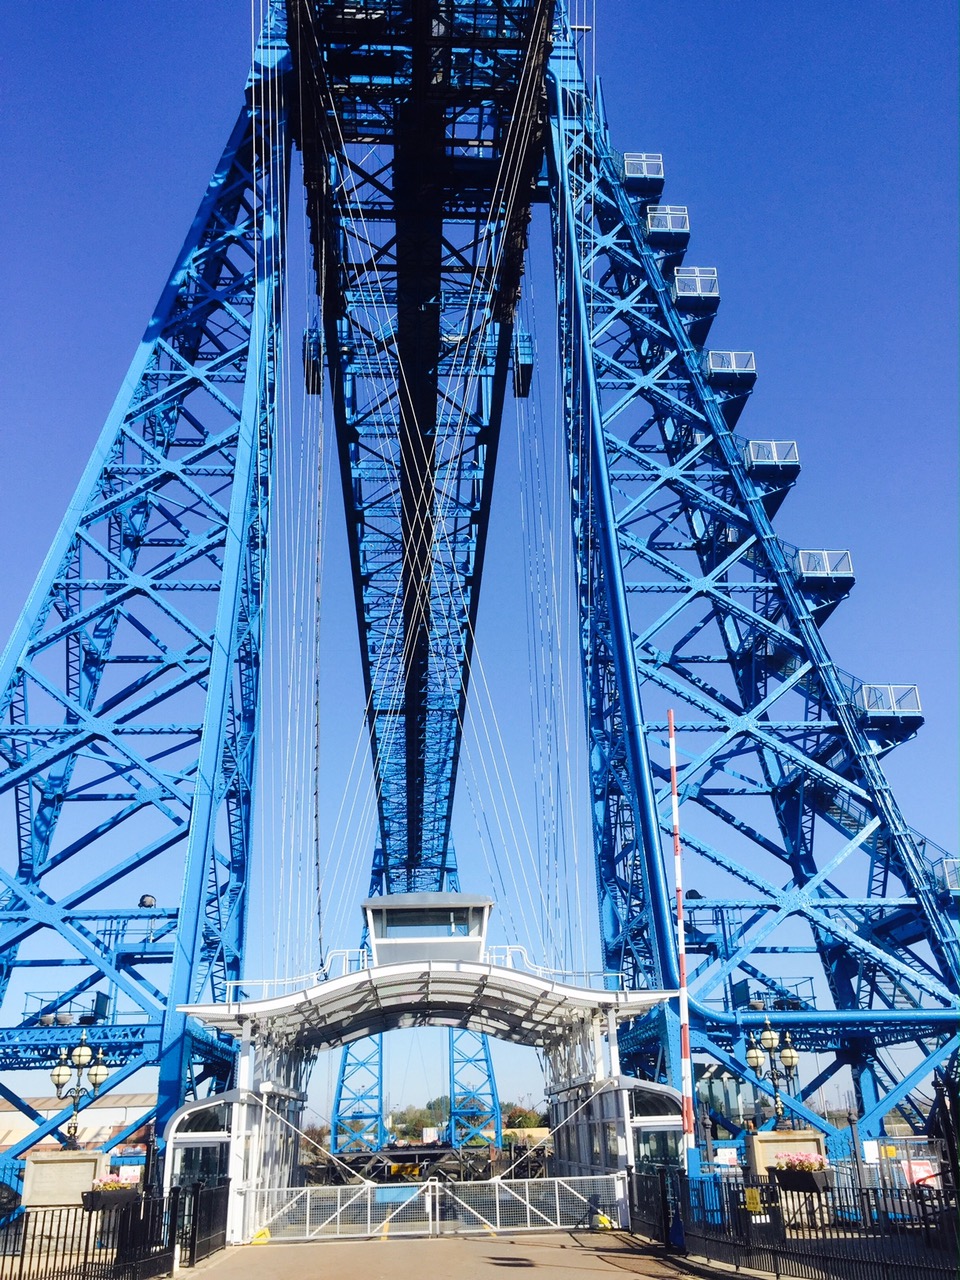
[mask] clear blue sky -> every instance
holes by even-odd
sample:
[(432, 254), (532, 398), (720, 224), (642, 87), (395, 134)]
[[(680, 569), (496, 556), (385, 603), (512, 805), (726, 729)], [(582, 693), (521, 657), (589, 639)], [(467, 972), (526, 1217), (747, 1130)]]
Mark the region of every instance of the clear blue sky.
[[(723, 302), (711, 345), (756, 349), (760, 384), (739, 425), (746, 435), (799, 441), (804, 474), (776, 520), (781, 536), (800, 545), (851, 548), (858, 580), (852, 597), (827, 624), (826, 638), (839, 665), (869, 680), (919, 683), (927, 722), (917, 739), (888, 757), (887, 769), (908, 821), (949, 848), (957, 841), (957, 5), (950, 0), (837, 0), (816, 6), (796, 0), (577, 0), (574, 17), (597, 29), (587, 53), (601, 70), (616, 146), (665, 153), (666, 201), (690, 205), (694, 236), (687, 262), (720, 267)], [(0, 207), (6, 296), (0, 317), (0, 543), (4, 573), (0, 635), (8, 635), (80, 473), (237, 111), (251, 51), (249, 0), (202, 0), (198, 3), (50, 0), (28, 6), (8, 0), (0, 6), (2, 46), (0, 157), (8, 197)], [(506, 525), (493, 534), (481, 636), (491, 665), (509, 661), (510, 645), (491, 624), (519, 583), (509, 570), (514, 536)], [(338, 639), (350, 680), (358, 669), (345, 632)], [(500, 683), (509, 696), (526, 685), (526, 669)]]

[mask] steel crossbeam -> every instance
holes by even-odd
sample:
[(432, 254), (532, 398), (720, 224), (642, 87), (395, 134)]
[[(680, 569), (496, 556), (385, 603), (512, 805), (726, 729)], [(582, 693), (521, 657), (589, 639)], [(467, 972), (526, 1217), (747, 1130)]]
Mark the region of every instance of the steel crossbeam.
[[(800, 955), (817, 959), (814, 1001), (784, 1014), (798, 1043), (829, 1045), (852, 1069), (871, 1133), (883, 1122), (882, 1098), (903, 1106), (905, 1092), (893, 1090), (882, 1050), (900, 1045), (928, 1063), (913, 1084), (942, 1063), (959, 1015), (960, 946), (955, 903), (937, 879), (922, 842), (903, 822), (877, 759), (916, 727), (871, 722), (858, 698), (862, 683), (838, 670), (827, 654), (818, 625), (843, 596), (850, 581), (804, 578), (802, 555), (776, 538), (769, 517), (791, 480), (751, 478), (734, 428), (753, 378), (710, 379), (701, 356), (709, 321), (681, 312), (670, 290), (686, 242), (653, 234), (646, 213), (656, 197), (628, 193), (621, 156), (610, 145), (600, 100), (584, 83), (570, 31), (560, 27), (550, 64), (550, 180), (560, 307), (560, 336), (580, 592), (581, 638), (605, 965), (637, 986), (676, 981), (675, 934), (659, 844), (670, 825), (665, 712), (675, 707), (686, 753), (679, 774), (685, 849), (708, 893), (688, 905), (696, 1047), (745, 1078), (743, 990), (760, 1003), (783, 998)], [(622, 1044), (635, 1068), (656, 1071), (661, 1032), (651, 1024), (628, 1031)]]

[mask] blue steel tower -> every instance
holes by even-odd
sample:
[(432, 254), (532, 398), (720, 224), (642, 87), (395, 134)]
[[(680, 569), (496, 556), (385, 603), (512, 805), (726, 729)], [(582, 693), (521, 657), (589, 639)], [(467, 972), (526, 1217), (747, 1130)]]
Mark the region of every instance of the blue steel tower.
[[(79, 1023), (111, 1069), (111, 1090), (145, 1066), (159, 1069), (158, 1128), (186, 1096), (227, 1085), (233, 1066), (233, 1048), (176, 1011), (178, 1005), (197, 998), (219, 999), (242, 972), (259, 702), (261, 629), (268, 523), (288, 148), (285, 97), (289, 57), (279, 5), (261, 39), (242, 110), (56, 539), (3, 657), (0, 678), (0, 783), (4, 828), (0, 907), (0, 987), (6, 1014), (0, 1036), (0, 1070), (49, 1069), (61, 1049), (76, 1044)], [(0, 1178), (17, 1186), (22, 1152), (49, 1135), (62, 1141), (71, 1106), (47, 1120), (5, 1082), (0, 1093), (35, 1123), (34, 1131), (4, 1154)], [(16, 980), (26, 975), (57, 992), (25, 1007)], [(155, 1116), (152, 1108), (113, 1140), (115, 1146)]]
[[(746, 1065), (747, 1034), (769, 1022), (826, 1062), (786, 1103), (789, 1113), (846, 1141), (807, 1105), (820, 1086), (849, 1067), (865, 1134), (877, 1135), (891, 1109), (922, 1132), (928, 1109), (915, 1092), (934, 1075), (956, 1079), (960, 998), (957, 862), (905, 824), (879, 762), (922, 723), (914, 686), (866, 683), (835, 666), (819, 629), (854, 584), (848, 551), (790, 546), (776, 536), (770, 521), (800, 470), (796, 442), (746, 439), (734, 431), (757, 375), (754, 352), (709, 350), (707, 339), (720, 297), (716, 270), (686, 263), (691, 221), (686, 206), (663, 203), (663, 161), (659, 153), (620, 154), (609, 139), (601, 94), (584, 80), (571, 33), (561, 20), (550, 64), (550, 192), (558, 289), (560, 342), (579, 587), (581, 649), (604, 960), (630, 987), (677, 985), (676, 935), (663, 854), (671, 830), (666, 712), (674, 709), (682, 748), (679, 782), (689, 901), (688, 943), (693, 1049), (703, 1061), (769, 1091)], [(677, 1031), (672, 1015), (636, 1024), (622, 1035), (621, 1053), (633, 1071), (679, 1081)]]
[[(921, 1089), (956, 1078), (960, 980), (959, 865), (905, 824), (879, 763), (923, 721), (914, 686), (863, 682), (832, 662), (819, 628), (854, 585), (849, 551), (788, 546), (770, 523), (799, 473), (800, 442), (746, 438), (736, 431), (757, 373), (754, 353), (708, 348), (721, 288), (715, 269), (688, 264), (689, 210), (664, 201), (662, 156), (617, 151), (608, 135), (600, 88), (586, 82), (562, 3), (526, 0), (273, 0), (241, 113), (78, 490), (1, 663), (0, 810), (5, 832), (0, 880), (0, 1069), (48, 1069), (82, 1023), (119, 1085), (144, 1066), (158, 1070), (160, 1124), (189, 1094), (226, 1087), (234, 1065), (231, 1047), (176, 1011), (183, 1003), (222, 998), (243, 971), (258, 714), (289, 147), (301, 151), (321, 323), (304, 338), (307, 391), (332, 397), (380, 827), (369, 893), (459, 891), (451, 818), (502, 415), (507, 397), (530, 394), (533, 346), (516, 322), (531, 207), (546, 204), (552, 224), (562, 391), (560, 425), (567, 456), (603, 968), (626, 987), (674, 988), (678, 953), (666, 862), (671, 814), (665, 716), (675, 711), (681, 747), (680, 799), (688, 871), (692, 1033), (697, 1060), (767, 1090), (747, 1064), (748, 1035), (768, 1020), (822, 1064), (785, 1103), (790, 1113), (843, 1139), (809, 1104), (820, 1085), (850, 1073), (867, 1137), (896, 1109), (919, 1132), (930, 1119)], [(335, 1145), (382, 1145), (382, 1048), (376, 1040), (345, 1054), (336, 1104)], [(450, 1041), (452, 1138), (467, 1141), (499, 1113), (486, 1042), (466, 1031)], [(637, 1075), (678, 1082), (678, 1029), (671, 1009), (623, 1029), (621, 1059)], [(36, 1127), (4, 1157), (2, 1178), (14, 1184), (25, 1149), (62, 1129), (67, 1113), (45, 1121), (8, 1083), (0, 1090)], [(55, 994), (24, 1005), (20, 986), (25, 972), (44, 971)]]

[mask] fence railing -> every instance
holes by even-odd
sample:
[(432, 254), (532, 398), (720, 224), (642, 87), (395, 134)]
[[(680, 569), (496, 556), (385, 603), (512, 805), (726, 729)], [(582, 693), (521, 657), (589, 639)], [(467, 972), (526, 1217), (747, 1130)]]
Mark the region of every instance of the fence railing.
[(737, 1179), (723, 1177), (687, 1178), (670, 1169), (633, 1175), (631, 1213), (633, 1229), (666, 1245), (712, 1261), (810, 1280), (956, 1280), (958, 1259), (958, 1209), (955, 1191), (921, 1186), (890, 1188), (846, 1185), (788, 1189), (767, 1178)]
[[(328, 952), (321, 969), (289, 978), (243, 979), (227, 983), (226, 1002), (274, 999), (307, 990), (326, 981), (364, 970), (371, 966), (372, 960), (367, 949), (342, 949)], [(482, 954), (482, 963), (520, 970), (547, 981), (576, 986), (606, 989), (623, 985), (622, 975), (611, 970), (568, 970), (552, 968), (537, 964), (522, 945), (514, 944), (490, 948)]]
[(176, 1265), (190, 1268), (225, 1245), (228, 1185), (173, 1188), (167, 1197), (142, 1197), (121, 1193), (100, 1193), (88, 1198), (89, 1207), (74, 1206), (27, 1208), (0, 1222), (0, 1280), (106, 1280), (146, 1280), (171, 1274)]
[(360, 1238), (394, 1239), (404, 1236), (505, 1233), (589, 1229), (601, 1219), (620, 1226), (626, 1199), (622, 1177), (614, 1174), (590, 1177), (479, 1180), (474, 1182), (366, 1183), (337, 1186), (290, 1187), (258, 1189), (244, 1193), (244, 1238), (260, 1242)]
[(180, 1228), (178, 1233), (179, 1255), (179, 1265), (186, 1267), (192, 1267), (225, 1247), (229, 1192), (229, 1182), (218, 1185), (204, 1186), (199, 1185), (186, 1189), (182, 1194), (180, 1213)]

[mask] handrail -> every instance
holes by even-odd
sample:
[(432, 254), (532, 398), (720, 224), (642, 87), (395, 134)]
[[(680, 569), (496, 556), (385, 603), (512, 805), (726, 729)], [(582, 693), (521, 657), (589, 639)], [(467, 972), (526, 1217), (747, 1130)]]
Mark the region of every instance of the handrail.
[[(226, 1003), (277, 998), (317, 986), (327, 981), (374, 967), (369, 953), (364, 949), (345, 949), (328, 952), (320, 969), (298, 976), (238, 980), (227, 984)], [(482, 954), (481, 963), (493, 966), (513, 969), (536, 976), (545, 981), (603, 990), (623, 990), (622, 974), (604, 970), (568, 970), (537, 964), (531, 960), (524, 945), (506, 944), (490, 948)]]

